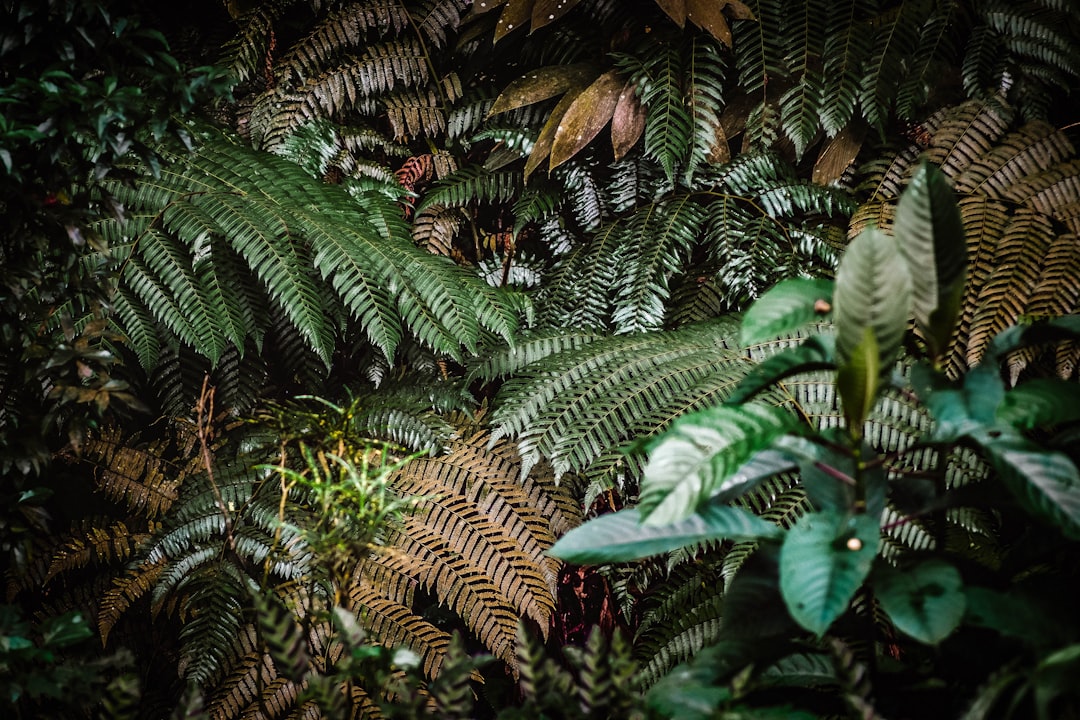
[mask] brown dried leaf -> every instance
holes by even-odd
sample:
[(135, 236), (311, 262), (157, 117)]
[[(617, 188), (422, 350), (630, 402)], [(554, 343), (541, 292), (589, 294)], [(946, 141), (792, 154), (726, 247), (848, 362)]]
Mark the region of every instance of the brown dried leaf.
[(524, 179), (527, 181), (532, 172), (550, 155), (556, 132), (566, 112), (580, 93), (580, 89), (573, 91), (568, 91), (556, 105), (541, 131), (526, 163), (524, 171)]
[(493, 42), (496, 43), (507, 34), (522, 27), (531, 17), (533, 0), (508, 0), (496, 25)]
[(686, 0), (686, 17), (728, 47), (732, 46), (732, 36), (730, 28), (722, 12), (723, 5), (717, 3), (713, 0)]
[(711, 164), (724, 164), (731, 160), (730, 148), (728, 142), (723, 126), (718, 122), (713, 125), (714, 135), (714, 141), (705, 160)]
[(496, 99), (488, 113), (488, 117), (524, 106), (542, 101), (563, 93), (572, 88), (583, 86), (596, 76), (596, 71), (591, 65), (582, 63), (567, 65), (558, 65), (539, 68), (509, 83)]
[(530, 32), (555, 21), (564, 15), (577, 4), (581, 0), (535, 0), (535, 4), (532, 11), (532, 23)]
[(473, 3), (472, 8), (474, 14), (482, 14), (502, 6), (506, 4), (507, 0), (480, 0)]
[(656, 0), (657, 5), (681, 28), (684, 27), (687, 14), (686, 0)]
[(725, 6), (731, 10), (730, 15), (736, 19), (754, 20), (755, 17), (751, 9), (746, 5), (738, 0), (726, 0)]
[(555, 134), (550, 157), (550, 168), (553, 169), (572, 157), (587, 145), (610, 121), (617, 105), (625, 81), (620, 78), (617, 71), (611, 70), (598, 77), (586, 90), (576, 97), (564, 116)]
[(865, 133), (863, 128), (849, 124), (823, 148), (816, 161), (812, 173), (812, 181), (817, 184), (826, 185), (840, 178), (843, 173), (854, 160), (863, 144)]
[(646, 119), (646, 112), (635, 92), (635, 85), (628, 81), (622, 90), (612, 117), (611, 137), (615, 160), (621, 159), (637, 142), (644, 130)]

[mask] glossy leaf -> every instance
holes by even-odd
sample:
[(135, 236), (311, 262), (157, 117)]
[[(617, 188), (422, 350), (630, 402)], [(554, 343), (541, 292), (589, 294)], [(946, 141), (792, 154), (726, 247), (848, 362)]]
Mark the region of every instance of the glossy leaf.
[(803, 627), (819, 635), (824, 634), (836, 619), (845, 612), (851, 599), (869, 572), (877, 552), (879, 524), (866, 514), (851, 515), (833, 510), (803, 515), (789, 531), (781, 547), (780, 560), (781, 591), (792, 617)]
[(635, 508), (602, 515), (568, 532), (553, 547), (548, 553), (565, 561), (577, 564), (597, 564), (632, 561), (667, 552), (708, 540), (729, 539), (743, 540), (781, 536), (782, 529), (740, 508), (717, 504), (709, 504), (684, 519), (665, 525), (645, 525), (641, 523), (641, 513)]
[(877, 598), (897, 629), (919, 641), (929, 644), (937, 644), (951, 634), (959, 625), (965, 613), (966, 602), (961, 575), (955, 567), (941, 560), (931, 559), (911, 568), (897, 569), (886, 567), (875, 577), (874, 588)]
[(817, 370), (826, 370), (835, 368), (835, 342), (832, 336), (819, 335), (809, 338), (800, 345), (772, 356), (755, 366), (753, 370), (745, 376), (726, 401), (727, 404), (739, 404), (788, 377)]
[(544, 160), (549, 158), (556, 133), (564, 116), (577, 97), (578, 91), (575, 89), (565, 94), (555, 106), (541, 130), (530, 154), (526, 161), (523, 178), (527, 181), (529, 177), (541, 164)]
[(577, 5), (580, 0), (536, 0), (532, 10), (532, 19), (531, 32), (546, 25), (556, 21)]
[(531, 18), (533, 0), (507, 0), (494, 30), (493, 42), (496, 43), (508, 34), (522, 28)]
[(1022, 430), (1051, 426), (1080, 419), (1080, 384), (1051, 378), (1037, 378), (1020, 385), (1007, 392), (997, 410), (997, 419), (1010, 424)]
[(948, 383), (944, 376), (920, 365), (912, 369), (912, 382), (935, 420), (931, 438), (936, 442), (950, 442), (995, 424), (997, 410), (1005, 395), (1005, 385), (995, 368), (984, 364), (967, 373), (958, 387)]
[(550, 168), (554, 168), (571, 158), (586, 146), (606, 126), (613, 116), (625, 83), (616, 70), (611, 70), (600, 76), (574, 100), (563, 117), (555, 134), (550, 157)]
[(834, 296), (834, 307), (837, 336), (836, 345), (838, 363), (843, 367), (853, 355), (864, 339), (864, 329), (868, 328), (872, 331), (879, 355), (879, 367), (884, 371), (889, 369), (899, 352), (905, 332), (911, 297), (911, 280), (906, 263), (898, 251), (895, 239), (876, 229), (871, 228), (860, 233), (848, 247), (839, 265)]
[(1060, 529), (1063, 534), (1072, 539), (1080, 539), (1080, 473), (1070, 458), (1062, 452), (1045, 450), (1011, 430), (985, 429), (971, 434), (973, 439), (981, 445), (995, 470), (1018, 501), (1029, 513)]
[(750, 345), (769, 340), (799, 329), (811, 322), (827, 315), (832, 309), (834, 282), (827, 279), (793, 278), (782, 281), (767, 291), (752, 304), (743, 317), (740, 335), (741, 344)]
[(772, 440), (795, 426), (797, 420), (785, 409), (769, 406), (745, 405), (736, 407), (720, 406), (682, 416), (653, 444), (641, 484), (640, 508), (645, 523), (662, 525), (686, 518), (749, 459), (758, 451), (768, 447)]
[(880, 363), (880, 352), (872, 327), (864, 326), (862, 341), (855, 346), (847, 360), (839, 369), (837, 375), (837, 386), (842, 400), (843, 410), (849, 433), (857, 440), (861, 440), (864, 424), (876, 399), (880, 383), (881, 370)]
[(937, 357), (947, 347), (959, 310), (966, 270), (967, 252), (963, 226), (955, 196), (945, 175), (934, 165), (923, 163), (916, 171), (901, 197), (896, 210), (894, 232), (900, 252), (908, 264), (912, 282), (912, 309), (915, 319), (929, 344), (933, 356)]
[(535, 69), (524, 76), (509, 83), (496, 99), (488, 113), (488, 117), (545, 100), (582, 86), (595, 77), (596, 72), (591, 65), (580, 63), (578, 64), (548, 66)]

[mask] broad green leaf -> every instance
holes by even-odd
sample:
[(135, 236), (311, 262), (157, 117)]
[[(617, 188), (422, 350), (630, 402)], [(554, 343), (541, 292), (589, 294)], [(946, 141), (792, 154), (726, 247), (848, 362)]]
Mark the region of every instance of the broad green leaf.
[(792, 617), (803, 627), (821, 636), (844, 611), (870, 570), (876, 555), (879, 539), (879, 524), (867, 514), (852, 515), (829, 510), (803, 515), (789, 531), (781, 547), (780, 560), (780, 577), (781, 591)]
[(937, 442), (953, 442), (959, 438), (979, 431), (996, 423), (997, 410), (1005, 395), (1004, 383), (994, 366), (981, 364), (965, 375), (960, 386), (952, 386), (943, 375), (922, 365), (915, 366), (912, 371), (912, 384), (936, 421), (930, 438)]
[(1080, 419), (1080, 384), (1051, 378), (1038, 378), (1021, 384), (1005, 394), (1004, 398), (997, 408), (997, 419), (1010, 424), (1022, 430), (1051, 426)]
[(1036, 648), (1044, 648), (1057, 645), (1061, 638), (1061, 623), (1064, 619), (1046, 603), (1051, 598), (1041, 591), (1030, 593), (1026, 590), (1013, 588), (1006, 592), (975, 586), (969, 586), (964, 589), (966, 600), (965, 625), (991, 629), (1005, 636), (1019, 639)]
[(81, 613), (77, 611), (72, 611), (47, 621), (42, 628), (42, 641), (44, 646), (56, 648), (64, 647), (81, 641), (94, 635), (94, 631), (85, 621)]
[(936, 644), (951, 634), (959, 625), (965, 613), (966, 603), (961, 575), (955, 567), (939, 559), (930, 559), (912, 568), (896, 569), (885, 566), (875, 578), (873, 585), (877, 598), (897, 629), (923, 643)]
[(898, 354), (903, 341), (910, 309), (911, 279), (905, 262), (898, 251), (895, 238), (873, 228), (861, 232), (849, 245), (838, 267), (834, 297), (837, 360), (841, 367), (847, 364), (864, 338), (866, 327), (872, 331), (878, 350), (881, 370), (888, 370)]
[(840, 394), (845, 418), (849, 434), (858, 442), (862, 437), (864, 424), (876, 399), (880, 384), (881, 369), (880, 364), (881, 357), (874, 333), (868, 325), (863, 331), (863, 338), (852, 350), (846, 361), (842, 364), (837, 373), (837, 387)]
[(793, 278), (782, 281), (767, 291), (752, 304), (743, 317), (740, 336), (741, 343), (745, 346), (756, 344), (799, 329), (816, 319), (820, 319), (831, 311), (833, 299), (834, 283), (828, 279)]
[(1059, 528), (1070, 539), (1080, 539), (1080, 473), (1070, 458), (1063, 453), (1044, 449), (1010, 429), (982, 429), (971, 434), (972, 438), (983, 447), (990, 462), (1023, 508), (1033, 515)]
[(755, 366), (753, 370), (744, 377), (725, 402), (732, 405), (742, 403), (764, 390), (786, 378), (794, 375), (817, 370), (831, 369), (835, 368), (835, 342), (832, 336), (819, 335), (809, 338), (800, 345), (772, 356)]
[(685, 519), (666, 525), (641, 525), (641, 513), (635, 508), (599, 516), (568, 532), (550, 549), (549, 554), (574, 564), (599, 564), (632, 561), (681, 548), (703, 541), (729, 538), (742, 540), (782, 536), (783, 530), (743, 509), (719, 504), (709, 504)]
[(1067, 714), (1062, 712), (1063, 702), (1055, 705), (1054, 701), (1063, 695), (1076, 697), (1076, 679), (1080, 674), (1080, 644), (1074, 643), (1051, 654), (1040, 661), (1034, 673), (1036, 716), (1042, 720), (1051, 720)]
[(912, 312), (935, 358), (947, 347), (959, 309), (955, 296), (963, 291), (967, 260), (967, 252), (963, 226), (955, 196), (945, 175), (934, 165), (925, 162), (920, 165), (903, 193), (897, 206), (893, 231), (901, 254), (907, 262), (912, 281)]
[(682, 416), (651, 445), (650, 457), (643, 474), (639, 507), (646, 524), (663, 525), (688, 517), (756, 452), (769, 446), (773, 439), (796, 426), (796, 418), (784, 409), (770, 406), (744, 405), (735, 407), (719, 406)]
[(586, 146), (608, 123), (613, 116), (626, 80), (615, 70), (611, 70), (600, 76), (579, 95), (575, 99), (561, 119), (552, 144), (549, 165), (553, 169), (571, 158)]
[(549, 99), (583, 85), (596, 76), (596, 70), (592, 65), (579, 63), (577, 64), (548, 66), (535, 69), (523, 76), (509, 83), (496, 99), (488, 112), (488, 117)]
[(794, 653), (781, 659), (761, 672), (760, 679), (766, 686), (791, 687), (812, 687), (835, 686), (839, 682), (834, 661), (831, 656), (820, 653)]
[(759, 485), (762, 481), (785, 472), (790, 472), (798, 469), (798, 463), (787, 453), (771, 448), (756, 453), (717, 488), (709, 502), (728, 502), (745, 494)]

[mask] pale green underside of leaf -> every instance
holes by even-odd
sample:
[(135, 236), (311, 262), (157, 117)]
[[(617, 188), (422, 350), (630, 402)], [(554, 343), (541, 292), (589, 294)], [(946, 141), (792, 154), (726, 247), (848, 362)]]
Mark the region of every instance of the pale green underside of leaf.
[(740, 508), (709, 504), (686, 518), (667, 525), (643, 525), (640, 511), (632, 509), (602, 515), (569, 532), (557, 542), (549, 552), (554, 556), (575, 564), (597, 564), (632, 561), (706, 541), (720, 539), (755, 539), (763, 537), (778, 537), (782, 532), (780, 528)]

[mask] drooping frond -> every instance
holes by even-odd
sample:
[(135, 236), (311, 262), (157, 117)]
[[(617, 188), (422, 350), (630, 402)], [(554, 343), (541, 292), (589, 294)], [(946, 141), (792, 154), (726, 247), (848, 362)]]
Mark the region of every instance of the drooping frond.
[(775, 154), (743, 154), (730, 163), (703, 168), (696, 180), (712, 184), (709, 190), (672, 192), (656, 200), (639, 203), (602, 225), (588, 241), (559, 260), (546, 282), (540, 305), (541, 323), (580, 327), (609, 328), (619, 333), (664, 327), (669, 318), (672, 277), (693, 272), (697, 282), (713, 281), (713, 288), (721, 290), (725, 310), (741, 310), (762, 291), (783, 277), (831, 273), (835, 247), (842, 236), (842, 221), (855, 207), (847, 193), (837, 188), (821, 186), (797, 179), (792, 168)]
[(988, 98), (1002, 92), (1027, 120), (1047, 117), (1054, 95), (1073, 91), (1080, 76), (1080, 64), (1076, 51), (1075, 24), (1080, 18), (1080, 12), (1071, 4), (1052, 4), (1028, 0), (1024, 2), (991, 1), (977, 4), (974, 9), (976, 20), (964, 54), (962, 80), (969, 97)]
[[(362, 192), (351, 195), (336, 187), (315, 183), (292, 163), (244, 148), (214, 135), (193, 156), (177, 156), (161, 171), (165, 184), (149, 181), (124, 197), (133, 210), (153, 219), (122, 230), (129, 242), (114, 249), (113, 262), (121, 262), (125, 307), (119, 320), (133, 323), (132, 339), (145, 339), (136, 350), (149, 361), (158, 345), (140, 321), (148, 315), (162, 321), (180, 341), (216, 363), (228, 346), (243, 350), (248, 339), (262, 342), (267, 315), (279, 310), (317, 356), (327, 363), (335, 347), (333, 320), (340, 302), (373, 345), (390, 359), (407, 331), (436, 351), (460, 358), (462, 348), (472, 349), (483, 325), (504, 334), (514, 322), (489, 303), (496, 301), (468, 271), (416, 248), (397, 205), (382, 193)], [(498, 316), (497, 327), (487, 320)]]

